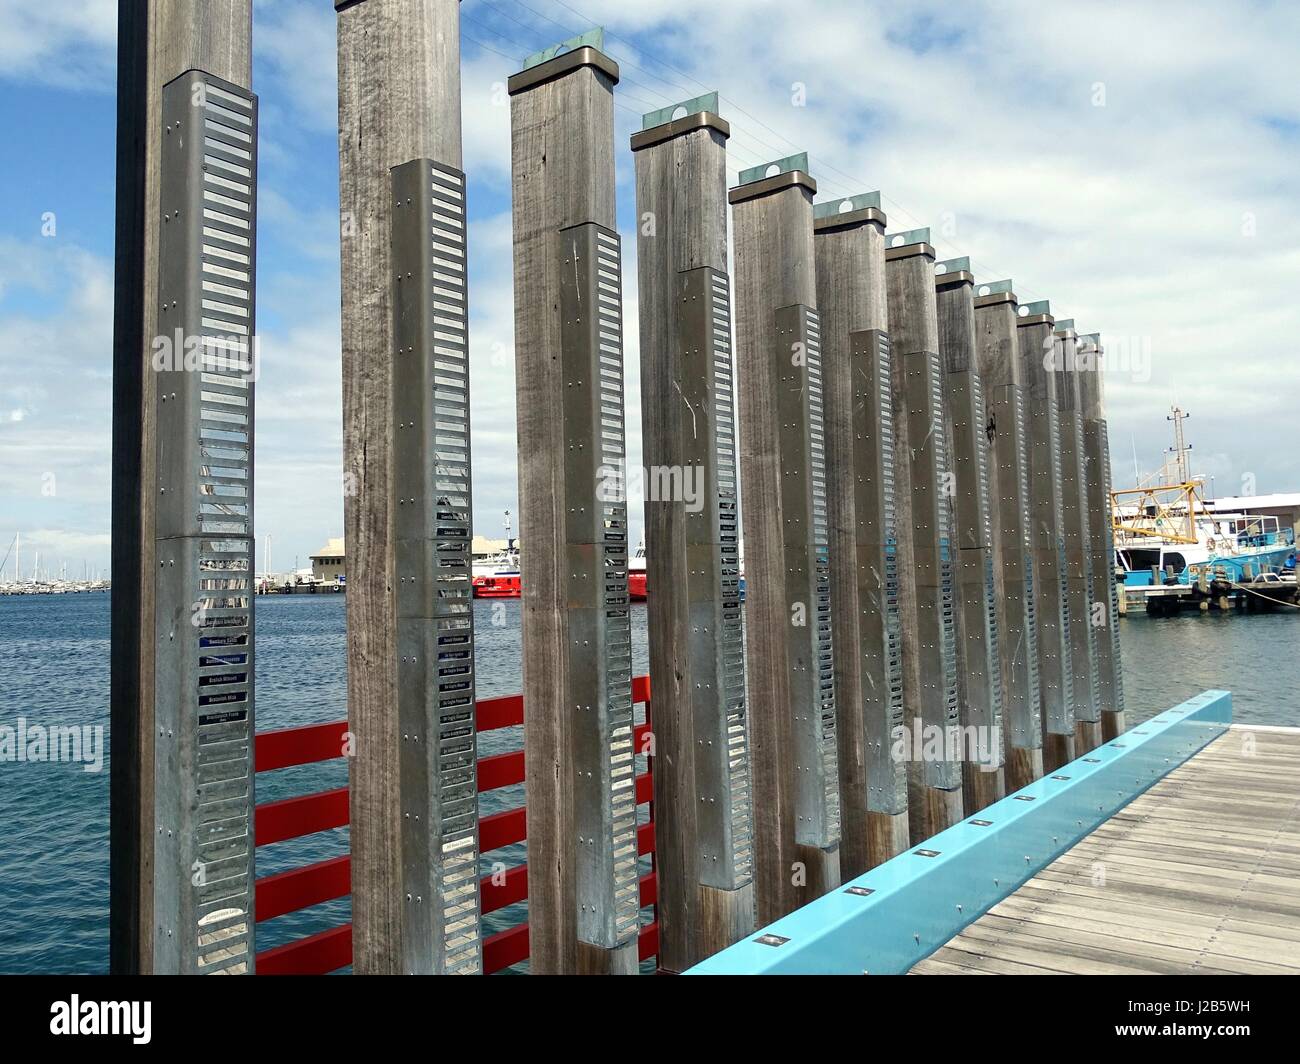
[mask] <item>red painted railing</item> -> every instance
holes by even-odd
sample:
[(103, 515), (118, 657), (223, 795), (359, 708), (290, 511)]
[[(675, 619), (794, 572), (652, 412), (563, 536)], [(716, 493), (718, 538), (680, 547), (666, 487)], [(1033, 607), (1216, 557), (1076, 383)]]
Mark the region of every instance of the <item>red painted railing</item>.
[[(350, 856), (341, 855), (256, 880), (255, 916), (258, 923), (350, 895)], [(255, 843), (263, 846), (347, 825), (350, 820), (347, 787), (257, 805), (255, 821)], [(343, 757), (346, 720), (261, 733), (256, 736), (255, 769), (259, 773)], [(352, 964), (351, 924), (345, 924), (258, 953), (257, 974), (325, 974)], [(483, 943), (484, 971), (490, 975), (521, 962), (528, 957), (528, 928), (525, 922), (486, 936)], [(480, 817), (480, 851), (484, 853), (526, 840), (526, 815), (523, 806)], [(479, 758), (477, 789), (481, 793), (524, 782), (524, 755), (522, 749)], [(508, 869), (500, 882), (484, 876), (480, 884), (482, 912), (486, 914), (527, 899), (527, 864)], [(519, 695), (478, 701), (477, 729), (480, 733), (523, 723), (523, 698)], [(657, 955), (657, 923), (642, 926), (638, 945), (641, 960)], [(640, 896), (642, 908), (656, 904), (656, 874), (652, 871), (640, 878)], [(653, 821), (638, 827), (638, 851), (643, 856), (654, 852)], [(652, 777), (648, 771), (636, 778), (637, 805), (652, 801)], [(633, 679), (633, 702), (649, 705), (649, 677)], [(636, 750), (643, 749), (648, 723), (635, 728)]]

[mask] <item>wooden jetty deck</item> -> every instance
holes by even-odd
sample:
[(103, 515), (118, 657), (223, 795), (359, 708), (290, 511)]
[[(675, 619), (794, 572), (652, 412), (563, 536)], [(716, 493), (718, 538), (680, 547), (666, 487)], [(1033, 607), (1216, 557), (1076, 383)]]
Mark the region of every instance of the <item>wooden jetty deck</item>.
[(1300, 730), (1234, 726), (1115, 815), (911, 970), (913, 974), (1300, 974), (1300, 749)]

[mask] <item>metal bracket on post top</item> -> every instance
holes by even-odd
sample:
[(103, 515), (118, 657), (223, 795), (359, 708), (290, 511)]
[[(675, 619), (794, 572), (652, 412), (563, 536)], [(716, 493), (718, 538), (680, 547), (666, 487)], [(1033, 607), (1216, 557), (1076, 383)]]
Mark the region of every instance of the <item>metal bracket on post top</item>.
[(509, 78), (507, 84), (508, 94), (513, 96), (564, 75), (583, 66), (593, 67), (608, 77), (612, 84), (617, 84), (620, 76), (618, 64), (604, 52), (604, 29), (597, 27), (582, 34), (532, 54), (525, 59), (521, 70)]
[(1021, 320), (1017, 323), (1022, 326), (1041, 323), (1052, 324), (1053, 320), (1050, 307), (1050, 300), (1039, 300), (1019, 306), (1018, 315)]
[(604, 52), (604, 27), (593, 27), (592, 29), (534, 53), (525, 58), (522, 69), (527, 70), (540, 65), (562, 55), (586, 47)]
[(715, 91), (703, 95), (643, 114), (642, 119), (642, 130), (648, 130), (695, 114), (708, 113), (718, 114), (719, 110), (719, 93)]
[(970, 259), (964, 256), (935, 263), (936, 287), (948, 287), (960, 284), (973, 284), (974, 279), (971, 270)]
[(730, 125), (718, 115), (719, 94), (715, 91), (644, 114), (642, 118), (642, 129), (631, 136), (631, 150), (635, 152), (699, 129), (713, 129), (720, 133), (724, 139), (730, 137)]
[(930, 241), (930, 228), (924, 228), (886, 234), (886, 259), (891, 260), (910, 257), (916, 255), (925, 255), (933, 259), (935, 253)]
[(975, 285), (975, 307), (987, 306), (999, 303), (1016, 303), (1012, 280), (1009, 278)]
[(887, 218), (881, 207), (881, 192), (874, 191), (834, 200), (814, 204), (814, 230), (820, 232), (836, 229), (853, 227), (866, 222), (877, 223), (883, 231), (887, 223)]
[(742, 185), (777, 176), (781, 174), (799, 172), (808, 173), (809, 169), (807, 153), (798, 153), (772, 162), (755, 166), (741, 171), (738, 178), (738, 184)]
[(740, 172), (737, 185), (730, 190), (728, 200), (732, 205), (792, 186), (802, 186), (815, 196), (818, 184), (808, 173), (808, 157), (806, 153), (799, 153), (772, 162), (749, 168)]

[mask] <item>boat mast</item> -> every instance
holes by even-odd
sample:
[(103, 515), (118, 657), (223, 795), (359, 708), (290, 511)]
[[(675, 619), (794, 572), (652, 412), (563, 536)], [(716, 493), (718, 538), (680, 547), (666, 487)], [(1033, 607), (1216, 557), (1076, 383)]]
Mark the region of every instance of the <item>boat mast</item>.
[(1175, 484), (1184, 484), (1191, 481), (1189, 453), (1192, 447), (1186, 443), (1182, 421), (1191, 416), (1175, 404), (1171, 409), (1171, 413), (1166, 420), (1174, 422), (1174, 446), (1166, 451), (1171, 457), (1166, 464), (1167, 468), (1172, 461)]

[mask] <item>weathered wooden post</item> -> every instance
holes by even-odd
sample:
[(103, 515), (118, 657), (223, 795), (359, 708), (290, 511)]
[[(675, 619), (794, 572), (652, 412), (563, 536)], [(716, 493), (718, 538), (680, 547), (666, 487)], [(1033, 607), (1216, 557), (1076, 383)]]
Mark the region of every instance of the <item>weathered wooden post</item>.
[(1072, 680), (1069, 603), (1067, 594), (1059, 417), (1055, 375), (1050, 369), (1054, 362), (1053, 323), (1048, 301), (1039, 301), (1020, 306), (1017, 325), (1018, 355), (1029, 414), (1028, 462), (1037, 602), (1040, 694), (1042, 707), (1044, 771), (1052, 771), (1074, 758), (1074, 700)]
[(248, 0), (175, 4), (152, 1), (119, 7), (117, 189), (114, 357), (111, 721), (114, 755), (111, 768), (110, 965), (115, 973), (251, 973), (254, 967), (253, 836), (254, 637), (252, 572), (253, 394), (257, 366), (254, 305), (257, 102), (251, 91), (251, 5)]
[(839, 883), (839, 794), (831, 630), (822, 368), (812, 224), (812, 199), (816, 189), (803, 154), (743, 171), (728, 197), (734, 207), (741, 476), (746, 517), (746, 623), (757, 921), (764, 925)]
[(677, 973), (733, 943), (753, 929), (752, 853), (743, 643), (739, 582), (739, 526), (727, 236), (726, 144), (730, 127), (717, 113), (717, 93), (644, 115), (642, 130), (631, 137), (636, 164), (641, 355), (643, 445), (647, 476), (646, 527), (650, 661), (653, 689), (655, 819), (659, 968)]
[(345, 531), (349, 558), (348, 629), (349, 726), (356, 745), (350, 775), (354, 968), (363, 973), (471, 973), (481, 971), (476, 768), (474, 642), (470, 574), (471, 510), (465, 180), (461, 168), (459, 6), (456, 0), (336, 0), (338, 40), (345, 500)]
[(967, 257), (937, 263), (935, 277), (939, 348), (943, 363), (944, 394), (951, 421), (951, 468), (955, 476), (955, 526), (952, 532), (956, 550), (958, 612), (957, 621), (963, 673), (958, 684), (966, 757), (963, 763), (964, 808), (973, 813), (1002, 798), (1005, 792), (1003, 765), (1003, 689), (1000, 655), (1000, 627), (995, 586), (989, 424), (982, 381), (976, 367), (976, 333), (973, 277)]
[[(960, 726), (951, 507), (946, 488), (951, 484), (934, 280), (934, 252), (927, 228), (887, 236), (886, 267), (889, 324), (893, 354), (892, 385), (897, 467), (909, 466), (908, 501), (899, 511), (900, 611), (903, 633), (905, 723), (908, 730), (910, 828), (913, 842), (921, 841), (955, 823), (963, 814), (962, 772), (955, 740)], [(934, 739), (941, 741), (942, 751), (934, 757)], [(905, 487), (900, 475), (898, 485), (901, 499)]]
[(877, 192), (814, 207), (814, 238), (825, 394), (827, 487), (829, 508), (838, 747), (841, 806), (841, 875), (847, 881), (908, 847), (907, 764), (893, 756), (896, 733), (903, 727), (902, 635), (899, 614), (899, 536), (890, 349), (885, 288), (884, 235), (886, 221)]
[(1072, 682), (1074, 697), (1076, 756), (1089, 752), (1100, 744), (1099, 678), (1096, 658), (1099, 621), (1096, 612), (1086, 494), (1084, 440), (1080, 404), (1080, 387), (1077, 363), (1077, 335), (1072, 318), (1054, 322), (1054, 369), (1059, 407), (1063, 513), (1066, 550), (1066, 582), (1069, 599)]
[(529, 886), (530, 972), (635, 973), (639, 911), (627, 565), (622, 318), (621, 245), (615, 226), (613, 115), (618, 66), (602, 52), (603, 32), (596, 30), (530, 57), (510, 80), (513, 177), (515, 336), (522, 557), (523, 657)]
[(1093, 608), (1105, 620), (1097, 639), (1097, 659), (1099, 682), (1099, 702), (1103, 741), (1112, 740), (1125, 730), (1125, 708), (1118, 624), (1120, 605), (1116, 582), (1111, 492), (1111, 465), (1104, 402), (1104, 353), (1099, 334), (1087, 334), (1079, 338), (1078, 359), (1085, 460), (1085, 478), (1094, 589)]
[(993, 527), (996, 561), (994, 571), (1001, 626), (999, 653), (1004, 696), (1005, 780), (1008, 791), (1018, 790), (1043, 774), (1038, 632), (1030, 511), (1029, 438), (1021, 367), (1017, 353), (1017, 302), (1009, 279), (977, 287), (974, 303), (978, 368), (986, 400), (987, 428), (993, 455)]

